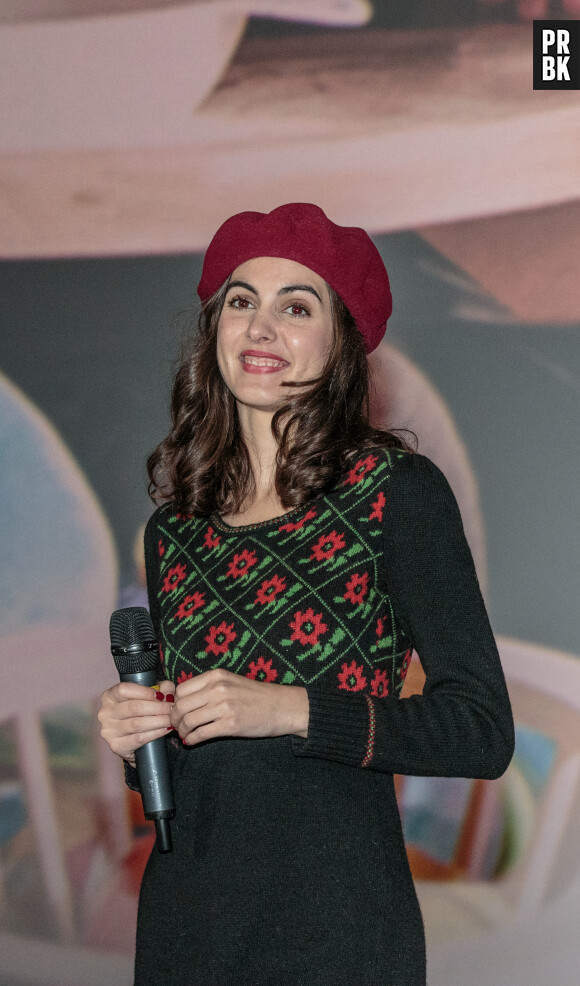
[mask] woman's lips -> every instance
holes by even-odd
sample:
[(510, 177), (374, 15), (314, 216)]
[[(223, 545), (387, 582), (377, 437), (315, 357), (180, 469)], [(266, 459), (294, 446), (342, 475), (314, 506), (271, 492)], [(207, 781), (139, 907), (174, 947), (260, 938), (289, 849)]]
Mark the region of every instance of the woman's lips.
[(244, 351), (239, 357), (242, 367), (245, 372), (262, 374), (279, 372), (290, 365), (287, 361), (273, 354), (259, 351)]

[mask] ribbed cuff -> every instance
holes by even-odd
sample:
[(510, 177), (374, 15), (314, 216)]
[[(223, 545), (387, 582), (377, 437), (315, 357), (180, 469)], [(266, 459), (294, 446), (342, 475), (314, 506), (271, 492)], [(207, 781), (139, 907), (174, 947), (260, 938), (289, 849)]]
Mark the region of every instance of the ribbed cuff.
[(356, 766), (361, 765), (367, 753), (369, 737), (369, 709), (365, 696), (354, 694), (338, 694), (325, 690), (317, 685), (307, 687), (310, 708), (307, 739), (292, 736), (292, 746), (294, 754), (299, 757), (317, 757)]
[(140, 791), (138, 781), (136, 768), (123, 759), (123, 763), (125, 775), (125, 783), (132, 791)]

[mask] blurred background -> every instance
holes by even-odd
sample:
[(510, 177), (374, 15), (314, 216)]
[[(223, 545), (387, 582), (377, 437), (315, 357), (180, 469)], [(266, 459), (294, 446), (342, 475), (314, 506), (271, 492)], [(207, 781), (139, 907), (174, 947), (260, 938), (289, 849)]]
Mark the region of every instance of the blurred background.
[[(408, 427), (447, 475), (459, 502), (506, 672), (517, 723), (517, 757), (500, 782), (397, 778), (408, 851), (426, 921), (429, 985), (576, 986), (579, 966), (580, 832), (579, 453), (580, 357), (580, 93), (532, 89), (532, 18), (579, 18), (579, 0), (265, 0), (5, 0), (0, 5), (0, 490), (0, 660), (4, 679), (0, 707), (0, 986), (130, 986), (139, 878), (153, 839), (136, 798), (125, 790), (119, 763), (99, 738), (93, 711), (101, 692), (115, 680), (106, 627), (113, 608), (145, 603), (141, 531), (153, 507), (146, 496), (145, 458), (167, 431), (171, 374), (182, 338), (194, 329), (202, 253), (218, 225), (236, 210), (269, 210), (286, 201), (315, 201), (338, 223), (364, 226), (373, 235), (391, 277), (395, 306), (386, 339), (372, 359), (374, 418), (385, 426)], [(406, 688), (421, 688), (421, 669), (415, 661)]]

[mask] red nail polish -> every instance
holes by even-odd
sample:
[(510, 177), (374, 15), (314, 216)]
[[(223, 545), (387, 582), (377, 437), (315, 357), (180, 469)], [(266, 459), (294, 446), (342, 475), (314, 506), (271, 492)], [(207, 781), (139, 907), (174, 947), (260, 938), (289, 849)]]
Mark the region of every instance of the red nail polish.
[(170, 703), (174, 703), (174, 695), (171, 693), (165, 695), (165, 701)]
[(167, 729), (165, 730), (169, 731), (173, 731), (174, 727), (173, 726), (169, 726), (165, 728)]
[(164, 697), (163, 693), (159, 691), (155, 691), (155, 696), (156, 700), (160, 701), (164, 701)]

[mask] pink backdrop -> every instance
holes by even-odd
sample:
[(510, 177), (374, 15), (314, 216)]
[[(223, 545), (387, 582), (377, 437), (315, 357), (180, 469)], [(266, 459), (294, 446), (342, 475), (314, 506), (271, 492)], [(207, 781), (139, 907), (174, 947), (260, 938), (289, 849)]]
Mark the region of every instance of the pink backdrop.
[[(0, 984), (130, 984), (138, 875), (151, 839), (122, 783), (118, 764), (96, 735), (92, 706), (113, 679), (106, 629), (111, 609), (143, 599), (137, 532), (150, 511), (143, 490), (143, 458), (164, 431), (171, 362), (182, 326), (172, 316), (192, 304), (201, 253), (219, 222), (237, 209), (268, 209), (288, 200), (316, 201), (338, 222), (365, 226), (375, 237), (392, 277), (396, 307), (387, 339), (373, 359), (376, 420), (416, 430), (420, 449), (438, 462), (455, 490), (498, 638), (518, 724), (518, 753), (506, 777), (494, 784), (401, 780), (400, 793), (406, 834), (426, 923), (430, 986), (573, 985), (578, 970), (580, 710), (577, 535), (580, 287), (580, 94), (532, 90), (530, 13), (543, 17), (543, 6), (485, 2), (372, 5), (363, 0), (193, 0), (187, 3), (92, 0), (24, 0), (3, 5), (0, 20), (0, 284), (5, 303), (0, 348), (0, 455), (2, 474), (0, 658), (7, 684), (0, 699)], [(579, 16), (573, 0), (556, 13)]]

